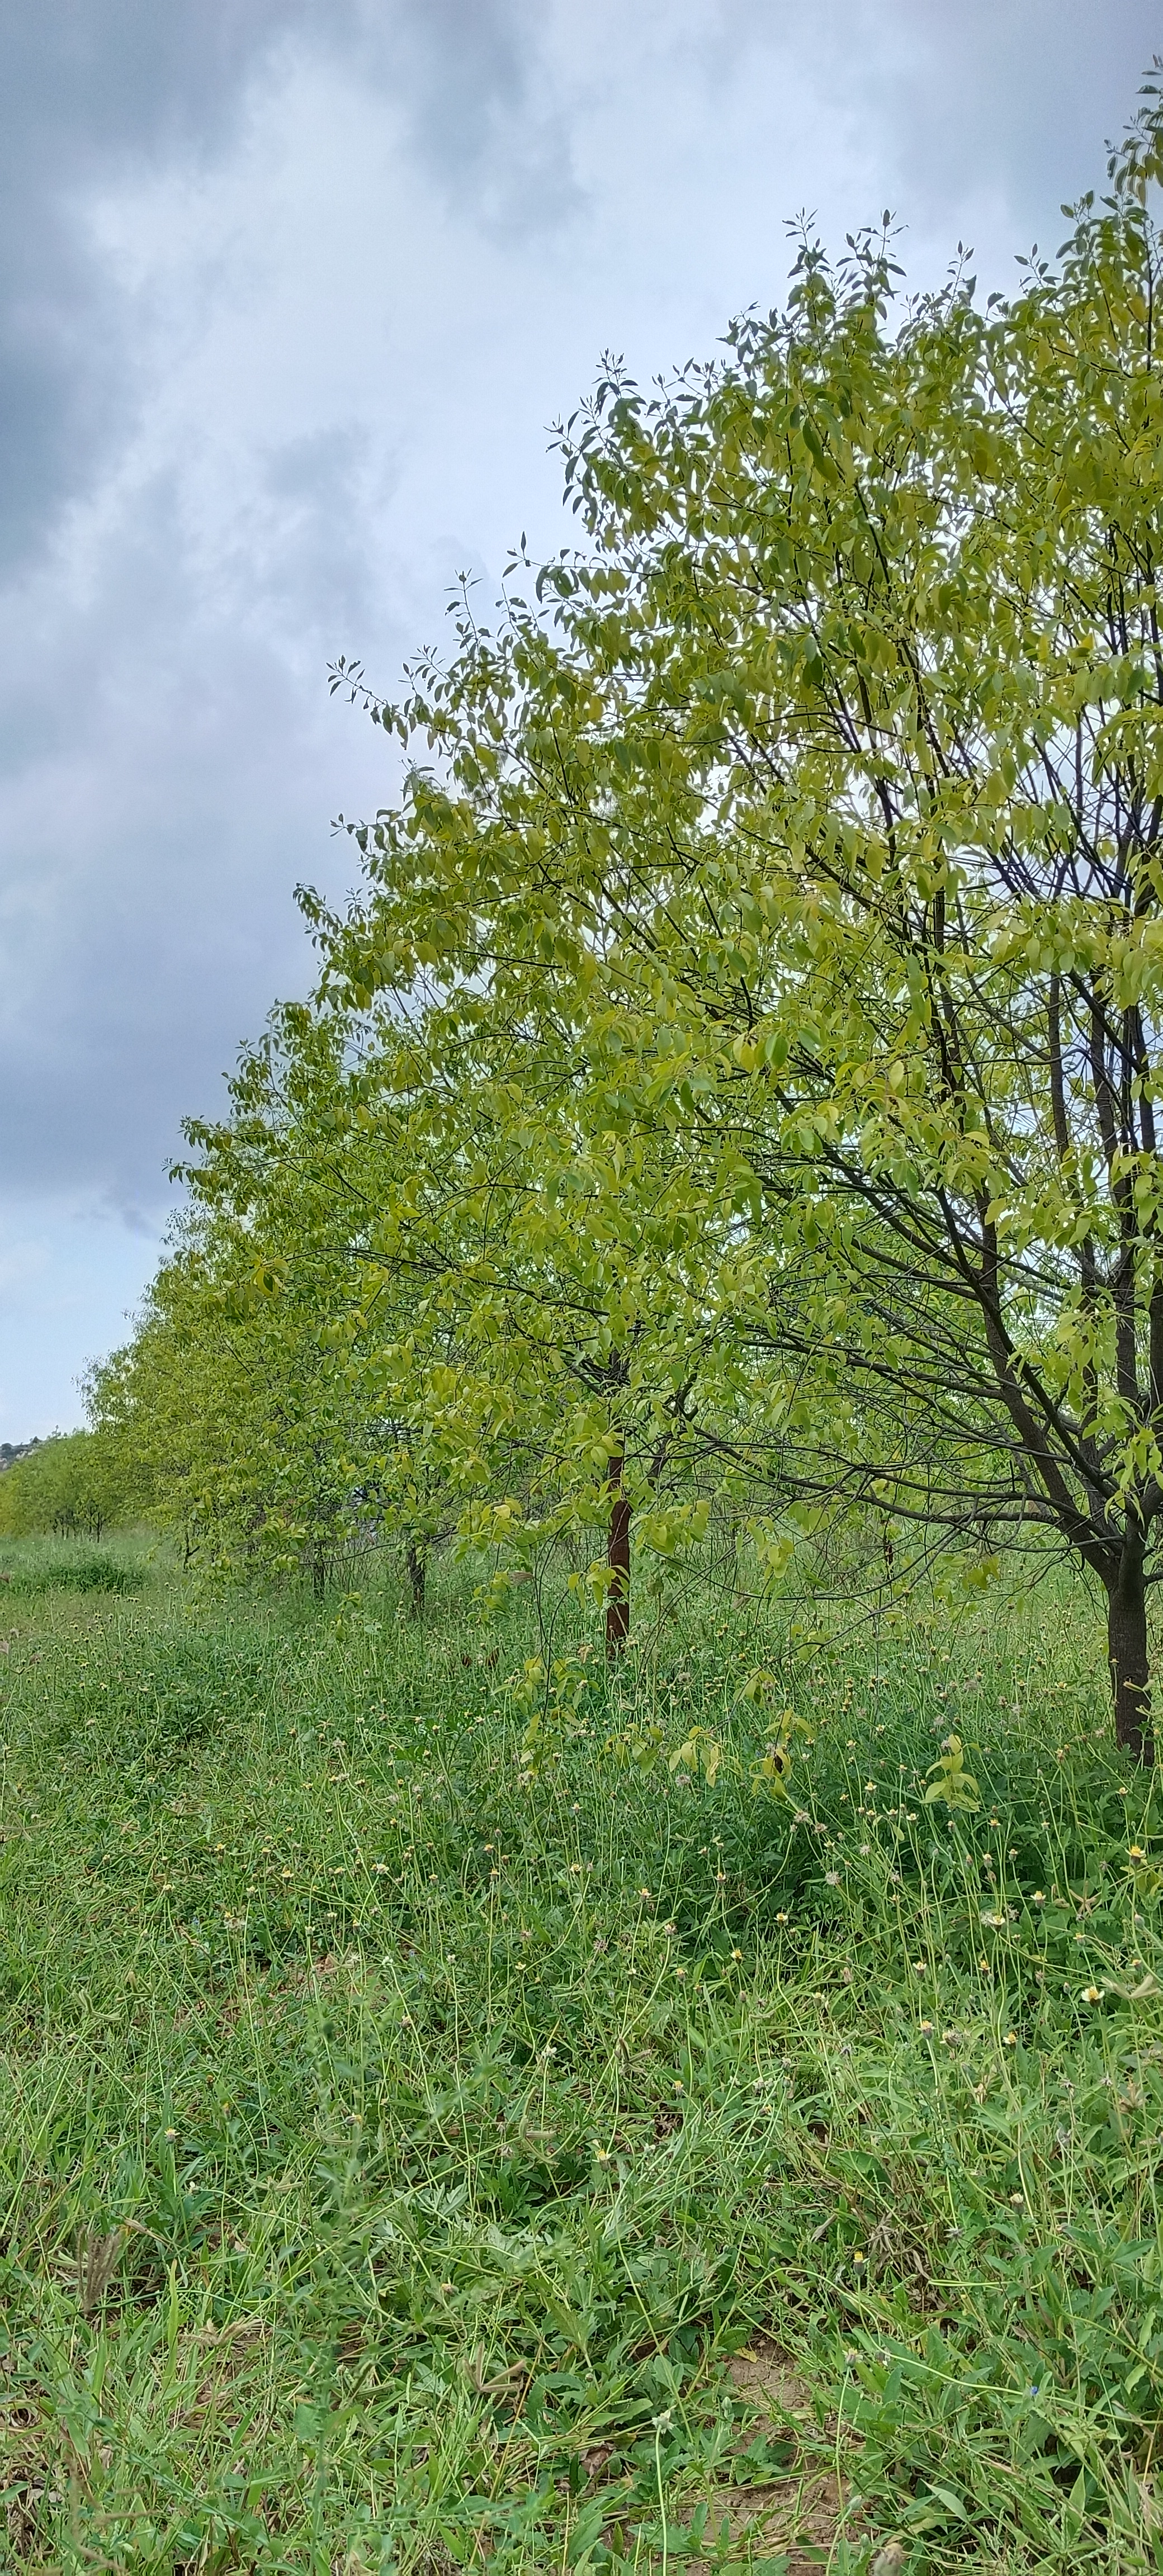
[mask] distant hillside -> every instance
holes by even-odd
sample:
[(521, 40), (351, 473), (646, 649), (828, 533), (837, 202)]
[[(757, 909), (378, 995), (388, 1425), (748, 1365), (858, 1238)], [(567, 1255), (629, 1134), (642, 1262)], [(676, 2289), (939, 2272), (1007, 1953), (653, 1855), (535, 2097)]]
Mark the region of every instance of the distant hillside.
[(6, 1441), (0, 1443), (0, 1473), (12, 1466), (42, 1445), (37, 1438), (21, 1444), (14, 1444)]

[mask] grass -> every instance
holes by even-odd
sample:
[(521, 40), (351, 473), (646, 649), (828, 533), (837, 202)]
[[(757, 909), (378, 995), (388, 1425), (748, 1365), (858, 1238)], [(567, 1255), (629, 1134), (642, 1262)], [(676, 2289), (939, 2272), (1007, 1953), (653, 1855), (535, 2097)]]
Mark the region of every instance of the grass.
[(0, 1612), (5, 1600), (21, 1600), (59, 1591), (125, 1593), (140, 1591), (147, 1578), (147, 1551), (142, 1541), (119, 1536), (116, 1544), (103, 1546), (84, 1539), (45, 1538), (17, 1541), (0, 1539)]
[[(799, 1644), (775, 1616), (706, 1599), (615, 1677), (565, 1651), (544, 1684), (521, 1675), (535, 1640), (448, 1597), (416, 1631), (390, 1592), (319, 1613), (301, 1603), (200, 1604), (131, 1550), (137, 1593), (19, 1584), (8, 1547), (0, 1923), (0, 2463), (13, 2569), (398, 2571), (712, 2568), (1050, 2571), (1163, 2567), (1155, 2462), (1163, 2381), (1163, 2285), (1156, 2192), (1163, 2085), (1163, 1964), (1151, 1789), (1110, 1747), (1091, 1604), (1071, 1592)], [(807, 1719), (784, 1799), (752, 1795), (747, 1775), (787, 1700)], [(924, 1806), (924, 1781), (954, 1727), (983, 1793), (975, 1814)], [(667, 1761), (698, 1726), (697, 1771)]]

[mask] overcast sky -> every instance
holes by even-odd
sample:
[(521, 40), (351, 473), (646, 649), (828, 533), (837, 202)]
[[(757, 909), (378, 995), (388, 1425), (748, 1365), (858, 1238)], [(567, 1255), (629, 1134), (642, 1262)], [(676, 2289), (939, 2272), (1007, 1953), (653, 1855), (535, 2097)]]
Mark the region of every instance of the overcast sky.
[(14, 0), (0, 0), (0, 585), (0, 1438), (18, 1439), (78, 1420), (77, 1372), (118, 1339), (156, 1260), (183, 1113), (215, 1111), (239, 1042), (311, 974), (292, 889), (304, 877), (339, 894), (353, 871), (330, 818), (370, 809), (388, 790), (383, 738), (326, 690), (328, 661), (354, 654), (389, 688), (409, 648), (439, 637), (449, 584), (463, 567), (491, 586), (515, 534), (546, 550), (566, 536), (546, 431), (615, 348), (641, 377), (713, 347), (731, 313), (783, 293), (786, 218), (810, 207), (831, 242), (892, 205), (915, 280), (935, 278), (961, 239), (974, 244), (983, 287), (1010, 283), (1015, 252), (1061, 239), (1060, 201), (1103, 178), (1103, 138), (1121, 129), (1163, 29), (1153, 0), (642, 0)]

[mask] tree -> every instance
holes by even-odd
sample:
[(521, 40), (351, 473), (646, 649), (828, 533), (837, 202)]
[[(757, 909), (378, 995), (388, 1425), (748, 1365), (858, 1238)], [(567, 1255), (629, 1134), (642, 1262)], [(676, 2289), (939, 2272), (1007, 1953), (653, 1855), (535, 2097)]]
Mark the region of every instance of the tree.
[[(344, 1058), (349, 1033), (332, 1017), (293, 1006), (275, 1012), (262, 1039), (243, 1054), (224, 1121), (189, 1123), (188, 1206), (129, 1343), (92, 1375), (91, 1406), (107, 1437), (115, 1435), (152, 1461), (159, 1516), (183, 1532), (187, 1559), (219, 1573), (306, 1573), (320, 1599), (337, 1567), (394, 1537), (402, 1545), (415, 1611), (422, 1610), (428, 1550), (449, 1527), (448, 1497), (428, 1451), (407, 1425), (385, 1414), (381, 1368), (368, 1340), (359, 1236), (367, 1220), (368, 1138), (359, 1120), (360, 1076)], [(387, 1303), (381, 1276), (375, 1305)]]
[(374, 1495), (369, 1491), (374, 1428), (353, 1389), (351, 1369), (320, 1328), (331, 1301), (328, 1288), (251, 1239), (223, 1216), (196, 1210), (155, 1279), (132, 1340), (91, 1375), (91, 1408), (103, 1434), (146, 1461), (153, 1477), (155, 1517), (181, 1532), (187, 1559), (217, 1574), (304, 1573), (321, 1599), (336, 1563), (371, 1544), (376, 1534)]
[(142, 1461), (105, 1432), (83, 1430), (32, 1444), (0, 1480), (0, 1532), (11, 1537), (51, 1532), (59, 1536), (84, 1536), (98, 1541), (107, 1527), (124, 1527), (147, 1517), (152, 1498), (151, 1481)]
[(883, 1505), (954, 1535), (1051, 1531), (1103, 1584), (1118, 1741), (1150, 1757), (1146, 1593), (1159, 1570), (1163, 1493), (1163, 1180), (1155, 1130), (1163, 1004), (1163, 670), (1156, 591), (1163, 497), (1163, 416), (1156, 340), (1159, 239), (1146, 200), (1163, 167), (1159, 101), (1149, 84), (1147, 108), (1110, 164), (1108, 196), (1081, 199), (1058, 266), (1034, 262), (1017, 297), (980, 311), (963, 270), (896, 320), (888, 237), (861, 237), (839, 271), (805, 238), (786, 312), (737, 324), (728, 358), (646, 398), (613, 369), (563, 439), (568, 483), (591, 543), (540, 571), (534, 602), (512, 594), (496, 636), (464, 614), (452, 667), (416, 666), (405, 702), (371, 711), (436, 764), (413, 770), (402, 805), (360, 831), (369, 891), (345, 925), (320, 920), (331, 982), (362, 1005), (427, 973), (522, 1023), (555, 1011), (587, 1046), (619, 1054), (625, 1132), (666, 1143), (694, 1191), (728, 1148), (748, 1165), (767, 1277), (740, 1325), (783, 1378), (764, 1398), (773, 1467), (786, 1493)]
[[(616, 1087), (562, 1028), (511, 1026), (479, 995), (412, 997), (407, 1013), (297, 1008), (275, 1014), (264, 1039), (243, 1057), (226, 1122), (189, 1129), (200, 1158), (187, 1171), (198, 1207), (184, 1267), (167, 1266), (155, 1292), (173, 1324), (181, 1308), (185, 1379), (180, 1438), (205, 1414), (214, 1460), (201, 1462), (200, 1529), (222, 1531), (225, 1496), (239, 1545), (272, 1545), (267, 1437), (251, 1396), (225, 1388), (226, 1353), (246, 1350), (248, 1378), (279, 1394), (278, 1458), (289, 1475), (302, 1445), (284, 1426), (287, 1390), (300, 1341), (319, 1377), (317, 1407), (350, 1458), (360, 1454), (360, 1507), (402, 1540), (415, 1609), (422, 1608), (427, 1551), (453, 1528), (525, 1571), (564, 1536), (574, 1543), (606, 1523), (606, 1565), (590, 1564), (588, 1588), (605, 1602), (608, 1651), (616, 1654), (629, 1632), (630, 1518), (656, 1558), (674, 1554), (704, 1523), (708, 1496), (691, 1489), (691, 1467), (707, 1454), (707, 1411), (732, 1405), (728, 1327), (745, 1247), (735, 1244), (732, 1185), (750, 1179), (724, 1152), (700, 1195), (643, 1141), (624, 1138)], [(129, 1356), (139, 1413), (150, 1342), (148, 1325)], [(193, 1362), (215, 1350), (208, 1397), (188, 1392)]]
[(704, 1526), (708, 1501), (691, 1486), (711, 1447), (710, 1430), (737, 1402), (732, 1311), (748, 1256), (735, 1221), (736, 1190), (750, 1175), (727, 1145), (699, 1184), (646, 1134), (630, 1135), (608, 1067), (548, 1015), (516, 1026), (477, 993), (443, 1006), (433, 998), (402, 1026), (363, 1015), (355, 1133), (344, 1163), (349, 1195), (365, 1213), (350, 1254), (362, 1265), (361, 1310), (386, 1412), (405, 1423), (462, 1501), (463, 1534), (530, 1556), (559, 1538), (606, 1525), (606, 1564), (589, 1567), (590, 1588), (605, 1597), (607, 1652), (617, 1654), (630, 1632), (630, 1522), (656, 1557), (670, 1554)]

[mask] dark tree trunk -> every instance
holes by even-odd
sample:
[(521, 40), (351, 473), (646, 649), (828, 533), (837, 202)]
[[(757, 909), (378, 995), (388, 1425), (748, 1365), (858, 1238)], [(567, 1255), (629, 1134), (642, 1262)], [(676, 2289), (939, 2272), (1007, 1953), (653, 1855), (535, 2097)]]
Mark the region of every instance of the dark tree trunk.
[(327, 1568), (325, 1551), (322, 1544), (317, 1544), (312, 1553), (312, 1585), (314, 1597), (320, 1602), (325, 1598)]
[(1108, 1652), (1114, 1704), (1117, 1742), (1142, 1763), (1153, 1763), (1154, 1749), (1150, 1713), (1150, 1696), (1143, 1542), (1139, 1538), (1127, 1538), (1123, 1544), (1116, 1573), (1108, 1585)]
[(411, 1614), (414, 1619), (420, 1620), (424, 1614), (426, 1591), (426, 1550), (414, 1541), (408, 1541), (405, 1551), (405, 1559), (411, 1594)]
[(631, 1511), (630, 1502), (621, 1489), (622, 1457), (617, 1454), (609, 1463), (610, 1510), (608, 1548), (608, 1566), (612, 1577), (607, 1597), (606, 1626), (606, 1653), (609, 1660), (615, 1659), (625, 1647), (630, 1632), (630, 1541)]

